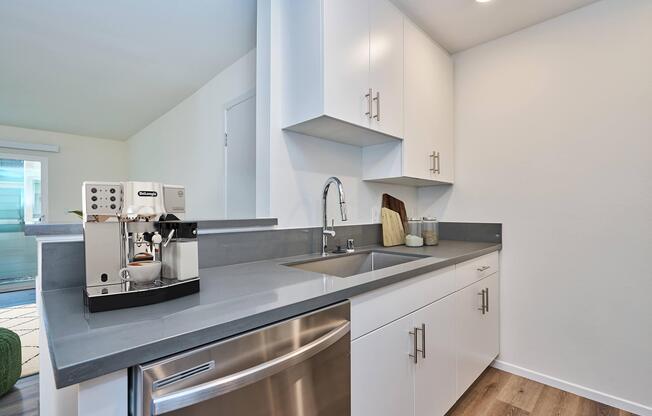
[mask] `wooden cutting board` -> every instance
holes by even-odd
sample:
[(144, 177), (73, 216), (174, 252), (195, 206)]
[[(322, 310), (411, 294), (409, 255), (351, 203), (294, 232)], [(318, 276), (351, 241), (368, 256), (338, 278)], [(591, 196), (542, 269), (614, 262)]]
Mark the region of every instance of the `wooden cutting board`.
[(383, 245), (387, 247), (391, 246), (402, 245), (405, 243), (405, 237), (403, 225), (400, 215), (396, 212), (384, 207), (381, 210), (381, 215), (383, 238)]
[(407, 226), (407, 222), (408, 218), (407, 217), (406, 210), (404, 202), (388, 194), (384, 193), (382, 196), (382, 203), (381, 207), (387, 208), (398, 213), (400, 216), (404, 231)]

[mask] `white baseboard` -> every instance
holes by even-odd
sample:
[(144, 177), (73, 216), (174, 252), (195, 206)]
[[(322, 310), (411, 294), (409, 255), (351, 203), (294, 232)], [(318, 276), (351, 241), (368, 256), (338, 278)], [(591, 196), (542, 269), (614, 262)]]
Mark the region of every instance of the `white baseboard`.
[(565, 391), (572, 393), (585, 398), (642, 416), (652, 416), (652, 407), (647, 406), (608, 394), (586, 387), (550, 376), (512, 364), (499, 360), (494, 360), (492, 366), (498, 369)]

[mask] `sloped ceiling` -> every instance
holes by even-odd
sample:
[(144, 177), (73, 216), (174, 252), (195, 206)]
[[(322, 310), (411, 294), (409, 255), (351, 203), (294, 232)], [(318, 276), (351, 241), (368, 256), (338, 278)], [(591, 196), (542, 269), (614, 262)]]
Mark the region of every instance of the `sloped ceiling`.
[(256, 0), (16, 0), (0, 2), (0, 124), (70, 133), (111, 139), (124, 140), (173, 107), (255, 46), (256, 38)]

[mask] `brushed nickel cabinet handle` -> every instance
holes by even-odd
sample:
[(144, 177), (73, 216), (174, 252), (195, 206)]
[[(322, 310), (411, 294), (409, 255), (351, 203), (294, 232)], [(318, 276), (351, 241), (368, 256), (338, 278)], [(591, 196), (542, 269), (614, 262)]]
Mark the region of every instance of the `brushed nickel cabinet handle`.
[(485, 305), (485, 309), (488, 314), (489, 310), (489, 288), (486, 288), (485, 291), (486, 300)]
[(367, 98), (367, 111), (365, 114), (371, 121), (372, 117), (372, 90), (370, 87), (367, 94), (365, 94), (365, 98)]
[(377, 90), (376, 95), (376, 97), (372, 100), (376, 102), (376, 115), (372, 116), (378, 121), (382, 120), (381, 119), (380, 114), (380, 94)]
[(422, 347), (421, 352), (422, 354), (422, 358), (426, 359), (426, 327), (425, 323), (422, 323), (421, 329), (422, 341)]
[(485, 290), (483, 289), (482, 291), (477, 294), (482, 297), (482, 304), (481, 308), (478, 308), (478, 310), (482, 311), (483, 316), (486, 312), (486, 307), (485, 294)]
[(430, 154), (431, 162), (431, 166), (430, 171), (433, 173), (440, 174), (440, 153), (436, 151), (434, 151)]
[(418, 347), (418, 331), (422, 329), (415, 326), (413, 330), (408, 333), (413, 336), (413, 354), (410, 354), (409, 357), (412, 358), (414, 363), (417, 364), (418, 362), (418, 353), (420, 353), (424, 354), (423, 357), (425, 357), (425, 353), (420, 349)]

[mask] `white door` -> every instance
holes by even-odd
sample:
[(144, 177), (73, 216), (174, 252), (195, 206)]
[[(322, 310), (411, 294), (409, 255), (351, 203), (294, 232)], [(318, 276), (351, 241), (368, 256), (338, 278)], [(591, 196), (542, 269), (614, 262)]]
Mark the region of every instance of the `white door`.
[[(457, 338), (457, 397), (461, 396), (496, 357), (499, 351), (499, 274), (495, 273), (454, 294), (456, 306)], [(484, 314), (482, 311), (483, 299), (483, 290), (485, 303), (488, 307)]]
[(404, 50), (403, 15), (389, 0), (370, 0), (369, 14), (370, 18), (370, 78), (373, 95), (373, 117), (371, 121), (371, 128), (396, 137), (403, 138), (403, 90)]
[(369, 127), (369, 116), (365, 114), (368, 108), (369, 98), (364, 96), (368, 93), (369, 85), (369, 33), (368, 0), (324, 0), (324, 102), (326, 115), (360, 126)]
[(435, 126), (434, 108), (435, 104), (434, 100), (436, 88), (435, 81), (436, 63), (435, 46), (428, 36), (412, 22), (406, 19), (405, 24), (405, 120), (405, 137), (403, 143), (403, 175), (411, 177), (425, 179), (431, 179), (431, 170), (434, 162), (431, 156), (435, 146), (434, 136)]
[(451, 295), (427, 306), (414, 313), (414, 326), (422, 329), (417, 331), (420, 348), (424, 351), (420, 357), (415, 372), (415, 414), (419, 416), (443, 416), (456, 401), (456, 361), (455, 334), (455, 305), (454, 296)]
[(409, 356), (412, 350), (412, 338), (409, 333), (413, 328), (413, 315), (409, 315), (352, 341), (351, 350), (351, 407), (353, 416), (414, 416), (414, 373), (415, 365)]
[(226, 109), (225, 132), (225, 202), (226, 218), (255, 218), (256, 214), (256, 107), (255, 94), (249, 94), (228, 105)]

